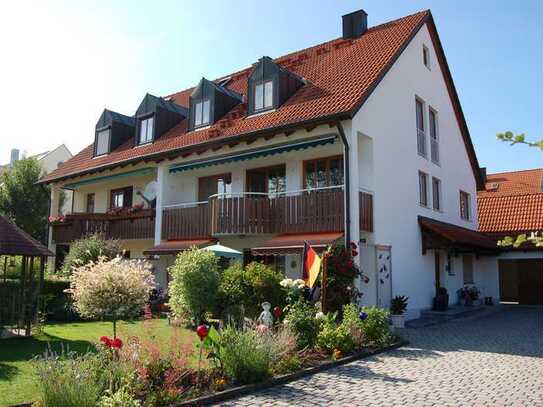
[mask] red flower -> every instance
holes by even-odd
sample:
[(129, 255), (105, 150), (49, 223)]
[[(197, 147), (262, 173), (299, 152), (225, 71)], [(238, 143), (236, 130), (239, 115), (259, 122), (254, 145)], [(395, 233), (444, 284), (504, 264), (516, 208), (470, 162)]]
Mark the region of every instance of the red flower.
[(352, 243), (351, 241), (350, 246), (352, 250), (356, 250), (357, 248), (357, 244), (353, 242)]
[(273, 310), (274, 315), (277, 319), (278, 318), (283, 314), (283, 310), (279, 307), (276, 306)]
[(354, 263), (353, 264), (353, 260), (349, 260), (347, 263), (347, 267), (352, 268)]
[(110, 338), (106, 336), (102, 336), (101, 338), (100, 336), (100, 342), (102, 342), (105, 346), (110, 347), (112, 342)]
[(353, 251), (351, 253), (353, 257), (356, 257), (358, 254), (359, 253), (355, 250), (351, 250)]
[(196, 332), (202, 342), (208, 335), (208, 330), (207, 326), (203, 325), (199, 325), (201, 326), (198, 326)]
[(110, 346), (111, 348), (120, 349), (122, 348), (123, 344), (122, 340), (118, 338), (115, 338), (110, 342)]

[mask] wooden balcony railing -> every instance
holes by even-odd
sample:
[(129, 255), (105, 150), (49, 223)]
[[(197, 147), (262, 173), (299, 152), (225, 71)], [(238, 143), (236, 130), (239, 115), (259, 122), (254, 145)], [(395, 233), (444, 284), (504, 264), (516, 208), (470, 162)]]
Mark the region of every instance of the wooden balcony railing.
[[(301, 233), (340, 231), (344, 229), (344, 193), (342, 187), (316, 190), (307, 190), (290, 193), (274, 195), (250, 193), (211, 196), (209, 201), (173, 206), (164, 209), (162, 235), (163, 240), (205, 238), (210, 236), (256, 234)], [(372, 196), (364, 192), (360, 192), (361, 209), (360, 226), (362, 230), (373, 231)]]
[(98, 233), (109, 239), (154, 239), (155, 215), (155, 209), (145, 209), (138, 212), (115, 215), (94, 213), (77, 213), (66, 215), (63, 222), (52, 224), (53, 234), (53, 242), (57, 244), (66, 244), (82, 238), (88, 235)]

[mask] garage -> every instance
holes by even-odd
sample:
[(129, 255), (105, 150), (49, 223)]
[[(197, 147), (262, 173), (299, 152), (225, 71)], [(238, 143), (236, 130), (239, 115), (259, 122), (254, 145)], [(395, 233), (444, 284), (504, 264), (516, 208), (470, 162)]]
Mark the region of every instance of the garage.
[(543, 259), (509, 259), (507, 260), (499, 260), (500, 296), (500, 300), (504, 302), (510, 302), (531, 305), (543, 305)]

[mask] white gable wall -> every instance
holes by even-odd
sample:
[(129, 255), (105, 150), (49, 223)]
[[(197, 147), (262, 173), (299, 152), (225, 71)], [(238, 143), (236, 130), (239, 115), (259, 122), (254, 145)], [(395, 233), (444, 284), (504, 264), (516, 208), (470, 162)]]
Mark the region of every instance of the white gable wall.
[[(373, 237), (373, 243), (392, 246), (393, 271), (392, 278), (393, 295), (406, 295), (410, 297), (410, 316), (416, 316), (419, 310), (430, 307), (435, 292), (434, 263), (434, 253), (421, 254), (421, 237), (417, 216), (422, 215), (476, 230), (476, 183), (446, 85), (432, 43), (428, 29), (425, 25), (416, 35), (353, 119), (353, 130), (359, 135), (359, 187), (374, 190), (374, 213), (375, 231)], [(440, 166), (420, 156), (417, 151), (415, 104), (416, 96), (425, 101), (425, 125), (428, 157), (430, 152), (428, 128), (428, 105), (438, 112), (438, 123)], [(432, 206), (431, 176), (439, 178), (442, 184), (441, 204), (442, 212), (419, 206), (418, 170), (429, 174), (429, 201)], [(462, 262), (459, 256), (454, 262), (454, 271), (457, 276), (448, 276), (442, 271), (442, 281), (449, 290), (452, 303), (456, 301), (455, 291), (461, 286)], [(459, 189), (470, 193), (472, 221), (466, 222), (459, 217)], [(430, 50), (431, 70), (423, 64), (423, 44)], [(367, 291), (375, 291), (375, 280), (367, 286)], [(373, 165), (367, 165), (368, 160), (373, 161)]]

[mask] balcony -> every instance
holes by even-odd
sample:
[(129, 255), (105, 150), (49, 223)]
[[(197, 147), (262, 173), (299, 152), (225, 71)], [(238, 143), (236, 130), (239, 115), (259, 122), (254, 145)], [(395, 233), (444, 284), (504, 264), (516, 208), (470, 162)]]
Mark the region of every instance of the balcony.
[(155, 215), (155, 209), (145, 209), (134, 213), (125, 213), (116, 215), (96, 213), (80, 213), (68, 214), (62, 222), (56, 222), (52, 224), (53, 236), (53, 242), (56, 244), (67, 244), (91, 234), (102, 234), (105, 238), (126, 240), (129, 239), (154, 239)]
[[(174, 205), (165, 208), (163, 214), (162, 240), (176, 240), (198, 238), (205, 238), (211, 236), (268, 234), (289, 233), (303, 233), (341, 231), (344, 227), (344, 193), (342, 187), (333, 187), (274, 194), (252, 193), (244, 193), (212, 196), (208, 201)], [(372, 195), (360, 191), (361, 213), (360, 225), (362, 230), (373, 231)]]

